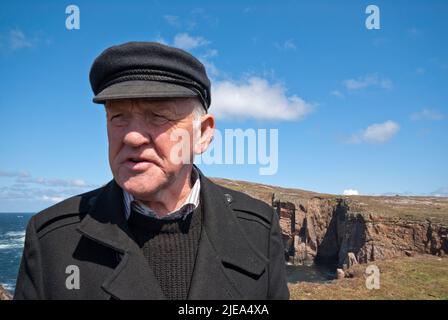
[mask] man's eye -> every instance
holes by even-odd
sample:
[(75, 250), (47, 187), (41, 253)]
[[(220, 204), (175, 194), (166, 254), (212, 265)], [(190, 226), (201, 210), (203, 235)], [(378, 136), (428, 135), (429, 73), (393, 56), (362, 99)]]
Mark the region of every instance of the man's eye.
[(122, 114), (114, 114), (116, 115), (112, 115), (110, 119), (111, 121), (115, 119), (119, 119), (122, 118)]
[(163, 115), (155, 114), (154, 114), (150, 117), (152, 118), (152, 122), (156, 124), (164, 124), (171, 120), (167, 117)]
[(124, 125), (125, 123), (125, 118), (123, 114), (115, 114), (111, 116), (110, 121), (112, 124), (117, 125)]

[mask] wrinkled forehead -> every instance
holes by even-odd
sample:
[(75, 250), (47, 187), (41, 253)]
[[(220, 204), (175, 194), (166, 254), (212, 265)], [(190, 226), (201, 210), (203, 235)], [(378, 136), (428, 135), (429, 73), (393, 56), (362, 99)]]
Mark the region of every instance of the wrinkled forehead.
[(168, 113), (176, 115), (190, 114), (193, 109), (194, 105), (194, 99), (188, 98), (172, 98), (170, 99), (126, 99), (108, 100), (105, 105), (107, 110), (115, 110), (135, 112), (144, 112), (148, 111), (157, 112)]

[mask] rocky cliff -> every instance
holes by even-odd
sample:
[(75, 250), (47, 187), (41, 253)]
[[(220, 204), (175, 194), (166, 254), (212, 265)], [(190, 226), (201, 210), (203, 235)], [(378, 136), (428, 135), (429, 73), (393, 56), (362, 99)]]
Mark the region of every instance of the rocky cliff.
[(0, 285), (0, 300), (10, 300), (12, 299), (12, 295), (5, 289), (4, 289), (2, 285)]
[(214, 181), (227, 187), (239, 190), (268, 203), (279, 213), (285, 247), (285, 258), (295, 265), (308, 261), (312, 261), (349, 267), (353, 264), (404, 256), (411, 256), (417, 253), (427, 253), (437, 255), (448, 253), (448, 198), (436, 197), (366, 196), (342, 196), (316, 193), (295, 189), (289, 189), (253, 183), (223, 179), (213, 179)]

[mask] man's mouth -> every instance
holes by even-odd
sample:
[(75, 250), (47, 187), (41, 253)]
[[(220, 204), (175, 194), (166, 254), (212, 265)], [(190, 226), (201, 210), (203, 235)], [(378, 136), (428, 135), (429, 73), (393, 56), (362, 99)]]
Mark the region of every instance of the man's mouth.
[(148, 162), (148, 161), (143, 159), (137, 158), (130, 158), (127, 160), (135, 163), (145, 162), (144, 161)]
[(124, 165), (128, 168), (132, 170), (139, 171), (143, 171), (149, 168), (150, 166), (155, 165), (155, 162), (149, 159), (138, 157), (129, 157), (124, 163)]

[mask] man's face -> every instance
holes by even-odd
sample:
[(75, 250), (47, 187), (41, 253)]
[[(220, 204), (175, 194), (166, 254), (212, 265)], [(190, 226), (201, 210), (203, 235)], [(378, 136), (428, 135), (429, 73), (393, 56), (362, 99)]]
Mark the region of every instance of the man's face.
[(107, 126), (109, 146), (109, 163), (116, 182), (125, 190), (139, 199), (144, 200), (148, 199), (156, 192), (167, 187), (173, 183), (184, 164), (171, 160), (171, 151), (174, 146), (179, 144), (180, 138), (174, 141), (171, 137), (174, 130), (185, 130), (191, 139), (182, 142), (187, 144), (191, 156), (193, 151), (192, 141), (193, 133), (193, 112), (195, 100), (184, 98), (179, 99), (152, 100), (136, 99), (110, 100), (106, 104)]

